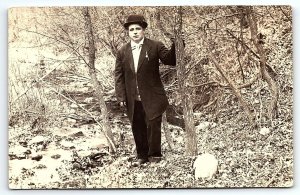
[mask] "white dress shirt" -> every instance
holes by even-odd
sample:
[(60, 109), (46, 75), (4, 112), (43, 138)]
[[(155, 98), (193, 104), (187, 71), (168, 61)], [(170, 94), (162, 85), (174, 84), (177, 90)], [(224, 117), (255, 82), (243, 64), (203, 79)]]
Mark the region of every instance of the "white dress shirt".
[[(137, 69), (140, 55), (141, 50), (143, 42), (144, 42), (144, 38), (138, 43), (136, 43), (132, 41), (131, 42), (132, 53), (134, 62), (135, 73), (137, 73)], [(139, 92), (138, 85), (137, 88), (137, 95), (136, 98), (135, 96), (136, 100), (142, 101), (141, 100)]]
[(133, 56), (134, 64), (135, 72), (137, 72), (138, 63), (139, 59), (142, 46), (143, 42), (144, 42), (144, 38), (138, 43), (134, 43), (136, 42), (131, 41), (132, 54)]

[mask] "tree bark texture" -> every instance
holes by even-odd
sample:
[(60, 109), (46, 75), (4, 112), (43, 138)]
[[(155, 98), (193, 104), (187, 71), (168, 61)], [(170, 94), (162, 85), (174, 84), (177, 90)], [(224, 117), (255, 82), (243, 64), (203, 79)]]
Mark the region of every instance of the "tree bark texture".
[(251, 7), (247, 7), (246, 9), (249, 22), (250, 29), (251, 35), (251, 39), (255, 46), (257, 50), (259, 57), (260, 65), (260, 69), (263, 80), (267, 82), (271, 92), (271, 96), (272, 96), (268, 111), (268, 117), (271, 119), (277, 117), (277, 104), (279, 96), (279, 91), (278, 86), (274, 79), (271, 77), (266, 68), (267, 61), (266, 54), (266, 53), (263, 47), (263, 43), (260, 39), (258, 35), (259, 35), (257, 24), (257, 20), (252, 8)]
[(163, 112), (162, 123), (164, 132), (166, 140), (168, 144), (170, 150), (173, 150), (174, 148), (174, 144), (172, 138), (172, 134), (171, 136), (170, 129), (168, 127), (167, 119), (166, 115), (166, 111), (164, 114)]
[(182, 7), (179, 7), (178, 10), (177, 19), (176, 23), (177, 27), (175, 29), (175, 38), (176, 58), (176, 62), (178, 67), (177, 72), (178, 79), (179, 85), (179, 90), (181, 98), (181, 103), (183, 107), (183, 111), (185, 127), (185, 143), (186, 149), (185, 153), (189, 156), (193, 156), (197, 155), (197, 139), (195, 129), (193, 114), (193, 107), (192, 92), (191, 87), (187, 86), (188, 81), (188, 77), (185, 76), (186, 68), (186, 67), (184, 63), (184, 46), (182, 36)]
[(116, 152), (115, 142), (114, 141), (109, 120), (107, 108), (104, 99), (103, 93), (103, 88), (102, 86), (97, 79), (96, 75), (95, 66), (95, 55), (96, 51), (94, 39), (93, 29), (92, 25), (91, 18), (88, 7), (84, 7), (86, 8), (83, 8), (83, 13), (85, 20), (85, 24), (86, 36), (88, 40), (89, 50), (88, 48), (89, 56), (88, 66), (89, 70), (89, 74), (91, 78), (92, 83), (95, 89), (95, 94), (94, 94), (99, 101), (100, 108), (101, 112), (101, 117), (103, 125), (103, 132), (106, 138), (109, 145), (110, 151), (112, 153)]

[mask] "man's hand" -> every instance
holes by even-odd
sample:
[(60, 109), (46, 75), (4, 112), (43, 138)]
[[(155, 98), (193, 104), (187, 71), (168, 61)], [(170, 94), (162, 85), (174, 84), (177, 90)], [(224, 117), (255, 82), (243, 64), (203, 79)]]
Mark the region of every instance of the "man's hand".
[[(181, 36), (183, 43), (184, 48), (185, 46), (185, 35), (183, 31), (181, 34)], [(170, 39), (173, 44), (175, 44), (175, 37), (171, 37)]]

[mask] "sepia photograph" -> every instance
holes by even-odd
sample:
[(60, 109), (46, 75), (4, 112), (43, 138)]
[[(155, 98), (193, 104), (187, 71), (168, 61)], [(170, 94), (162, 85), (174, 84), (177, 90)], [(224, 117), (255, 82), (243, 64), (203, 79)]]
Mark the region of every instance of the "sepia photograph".
[(208, 6), (92, 6), (12, 7), (8, 11), (8, 189), (138, 189), (239, 188), (286, 188), (294, 186), (293, 121), (293, 36), (292, 6), (288, 5), (243, 6), (238, 5)]

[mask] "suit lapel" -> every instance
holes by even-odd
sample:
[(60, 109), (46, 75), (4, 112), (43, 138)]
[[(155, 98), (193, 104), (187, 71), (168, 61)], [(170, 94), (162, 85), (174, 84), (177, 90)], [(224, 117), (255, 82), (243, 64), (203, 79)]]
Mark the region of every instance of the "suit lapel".
[(138, 71), (143, 64), (146, 58), (147, 58), (148, 61), (149, 59), (149, 53), (151, 49), (150, 45), (149, 44), (148, 39), (145, 38), (142, 47), (140, 54), (139, 59), (137, 70)]
[(130, 42), (129, 42), (126, 47), (126, 54), (128, 61), (128, 65), (129, 63), (130, 68), (133, 72), (134, 74), (135, 72), (134, 63), (133, 56), (131, 48)]

